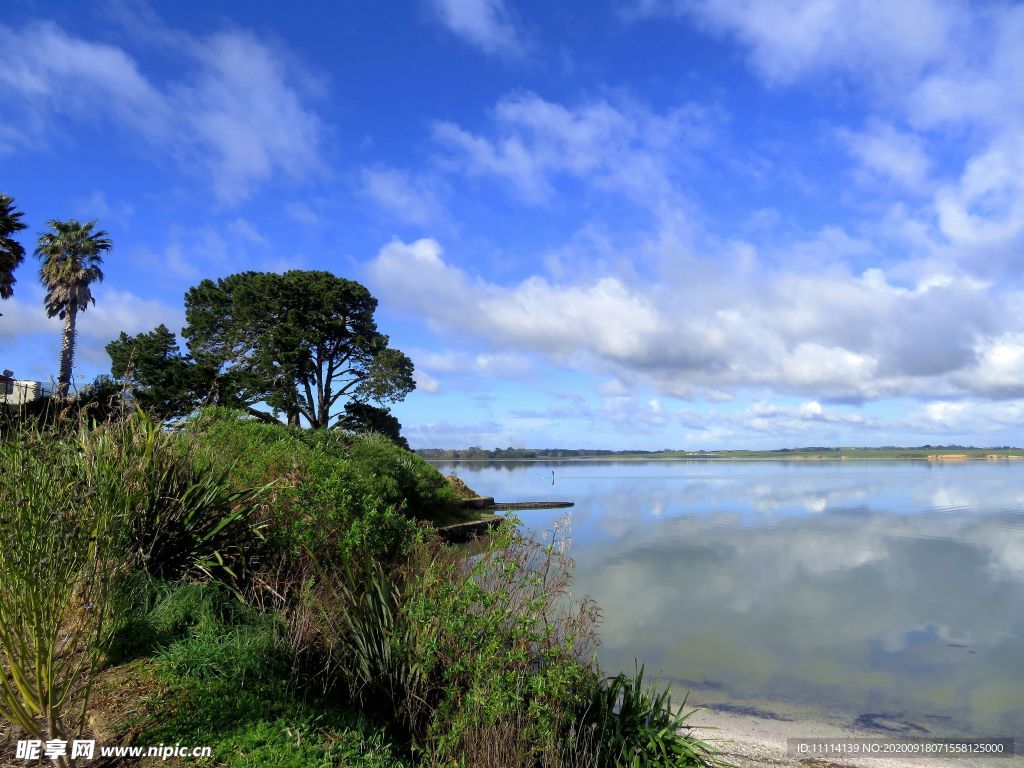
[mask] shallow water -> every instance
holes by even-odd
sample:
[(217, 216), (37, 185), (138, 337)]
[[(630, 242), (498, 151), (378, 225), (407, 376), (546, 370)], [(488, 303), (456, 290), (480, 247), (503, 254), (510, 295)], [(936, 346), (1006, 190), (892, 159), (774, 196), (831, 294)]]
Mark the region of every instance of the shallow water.
[(564, 499), (575, 501), (573, 509), (520, 512), (525, 528), (548, 532), (562, 513), (570, 513), (576, 573), (574, 592), (593, 595), (603, 610), (599, 658), (605, 671), (633, 668), (635, 657), (691, 695), (692, 702), (781, 717), (812, 716), (911, 735), (1012, 736), (1024, 740), (1024, 463), (978, 461), (942, 464), (912, 461), (785, 462), (781, 461), (593, 462), (439, 462), (445, 473), (454, 470), (472, 489), (501, 501)]

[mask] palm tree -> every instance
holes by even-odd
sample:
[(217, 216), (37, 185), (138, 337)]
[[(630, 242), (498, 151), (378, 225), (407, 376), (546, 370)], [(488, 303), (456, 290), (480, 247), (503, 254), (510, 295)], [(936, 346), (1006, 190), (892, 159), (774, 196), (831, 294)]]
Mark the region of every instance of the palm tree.
[(112, 244), (105, 231), (93, 231), (96, 221), (81, 223), (73, 219), (66, 221), (53, 220), (47, 223), (53, 231), (41, 233), (35, 253), (42, 261), (40, 278), (47, 291), (44, 301), (48, 317), (59, 316), (64, 322), (57, 395), (61, 398), (66, 398), (70, 384), (76, 336), (77, 312), (86, 310), (90, 302), (95, 303), (90, 286), (103, 279), (101, 254), (109, 250)]
[(14, 270), (22, 263), (25, 253), (24, 247), (11, 236), (27, 227), (21, 220), (23, 213), (14, 209), (14, 199), (0, 192), (0, 298), (7, 299), (13, 295), (13, 287), (16, 281), (13, 275)]

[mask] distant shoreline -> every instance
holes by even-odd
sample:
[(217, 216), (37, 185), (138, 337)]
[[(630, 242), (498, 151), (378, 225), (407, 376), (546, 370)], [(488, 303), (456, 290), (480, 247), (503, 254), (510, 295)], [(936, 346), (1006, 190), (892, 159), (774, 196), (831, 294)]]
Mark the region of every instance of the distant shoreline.
[(946, 454), (898, 455), (843, 454), (834, 456), (791, 454), (744, 456), (730, 455), (681, 455), (677, 456), (639, 455), (634, 454), (619, 456), (589, 455), (556, 457), (470, 458), (422, 456), (429, 463), (510, 463), (514, 462), (565, 463), (577, 461), (596, 462), (652, 461), (669, 462), (762, 461), (810, 461), (829, 462), (852, 461), (917, 461), (933, 463), (953, 463), (971, 461), (1013, 461), (1024, 460), (1024, 450), (1013, 449), (1019, 453), (954, 455)]

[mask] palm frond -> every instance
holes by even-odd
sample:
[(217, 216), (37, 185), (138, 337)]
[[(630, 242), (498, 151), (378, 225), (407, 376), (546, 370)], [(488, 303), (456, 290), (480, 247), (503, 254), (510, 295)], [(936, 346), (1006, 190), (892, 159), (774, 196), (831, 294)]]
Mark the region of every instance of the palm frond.
[(13, 275), (14, 270), (24, 261), (25, 249), (13, 236), (16, 232), (26, 229), (26, 225), (21, 221), (23, 213), (14, 209), (14, 199), (0, 192), (0, 298), (7, 299), (13, 295), (13, 287), (16, 281)]

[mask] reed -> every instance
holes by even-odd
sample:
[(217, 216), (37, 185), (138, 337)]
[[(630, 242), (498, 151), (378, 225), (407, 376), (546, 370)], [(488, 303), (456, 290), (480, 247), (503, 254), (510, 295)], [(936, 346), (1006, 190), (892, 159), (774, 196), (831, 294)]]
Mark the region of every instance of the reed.
[[(90, 689), (102, 656), (117, 577), (124, 570), (111, 534), (118, 522), (94, 494), (83, 491), (80, 457), (75, 447), (65, 441), (54, 441), (37, 434), (22, 432), (0, 444), (0, 462), (4, 468), (0, 489), (0, 636), (0, 714), (23, 730), (28, 738), (66, 740), (82, 731)], [(68, 766), (71, 760), (65, 756), (57, 761)]]

